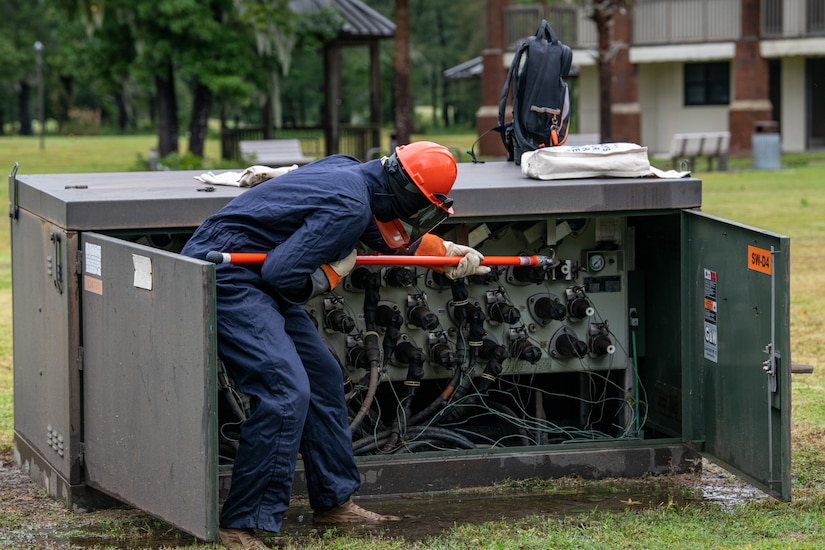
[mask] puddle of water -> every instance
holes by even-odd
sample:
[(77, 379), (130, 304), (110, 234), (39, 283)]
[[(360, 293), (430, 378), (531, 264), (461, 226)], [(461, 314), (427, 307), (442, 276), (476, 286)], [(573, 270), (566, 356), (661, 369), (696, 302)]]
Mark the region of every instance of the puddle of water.
[[(109, 548), (121, 550), (129, 550), (164, 549), (190, 546), (199, 543), (198, 539), (171, 526), (167, 526), (158, 531), (158, 520), (147, 516), (145, 520), (148, 524), (144, 532), (146, 536), (141, 536), (139, 528), (136, 533), (113, 535), (111, 525), (84, 527), (77, 530), (81, 534), (75, 535), (41, 532), (36, 536), (38, 544), (24, 547), (29, 548), (49, 548), (70, 549)], [(135, 528), (141, 524), (141, 520), (137, 519), (134, 524)]]
[[(550, 515), (563, 516), (589, 512), (595, 509), (613, 511), (662, 507), (687, 502), (678, 488), (669, 487), (667, 492), (653, 491), (646, 487), (647, 494), (633, 491), (585, 491), (525, 492), (521, 488), (510, 491), (499, 491), (494, 495), (478, 493), (438, 494), (385, 498), (372, 497), (359, 499), (359, 504), (376, 512), (401, 516), (404, 520), (373, 526), (349, 526), (337, 529), (353, 536), (382, 534), (385, 538), (403, 537), (406, 541), (416, 541), (442, 533), (457, 525), (470, 524), (479, 524), (489, 521), (514, 520), (533, 515)], [(294, 502), (285, 518), (281, 534), (294, 538), (304, 538), (327, 528), (312, 524), (312, 511), (304, 504)]]
[[(405, 496), (359, 498), (358, 502), (366, 508), (380, 513), (400, 515), (403, 521), (374, 525), (335, 526), (336, 531), (355, 537), (402, 538), (407, 541), (419, 541), (431, 536), (442, 534), (457, 525), (483, 523), (489, 521), (514, 520), (533, 515), (554, 515), (563, 516), (589, 512), (595, 509), (614, 511), (662, 507), (674, 502), (682, 503), (686, 501), (678, 487), (659, 488), (647, 483), (634, 490), (593, 489), (589, 488), (536, 490), (520, 488), (498, 489), (495, 493), (467, 491)], [(83, 536), (72, 536), (67, 539), (41, 532), (36, 537), (41, 548), (71, 548), (80, 549), (104, 546), (121, 549), (165, 548), (195, 544), (196, 540), (190, 536), (172, 529), (163, 533), (125, 540), (117, 537), (95, 536), (94, 529), (83, 529)], [(304, 499), (295, 499), (286, 515), (280, 535), (294, 542), (306, 541), (332, 528), (312, 524), (312, 511)]]
[(701, 497), (702, 501), (708, 503), (715, 503), (721, 505), (723, 509), (730, 510), (738, 504), (770, 498), (767, 494), (734, 476), (723, 469), (708, 461), (703, 459), (702, 473), (697, 482), (693, 487)]

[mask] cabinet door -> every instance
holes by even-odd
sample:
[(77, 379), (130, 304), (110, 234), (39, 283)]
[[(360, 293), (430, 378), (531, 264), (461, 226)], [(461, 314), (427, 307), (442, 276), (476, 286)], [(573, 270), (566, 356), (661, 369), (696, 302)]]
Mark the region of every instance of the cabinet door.
[(215, 270), (212, 264), (98, 234), (86, 233), (81, 236), (82, 264), (81, 282), (84, 367), (83, 372), (83, 432), (86, 484), (147, 512), (205, 540), (217, 539), (218, 488), (215, 305)]
[(788, 237), (737, 224), (694, 211), (685, 211), (682, 218), (683, 264), (682, 274), (683, 296), (683, 400), (685, 409), (683, 431), (686, 440), (696, 444), (708, 458), (781, 500), (790, 500), (790, 482), (790, 296), (789, 289), (790, 243)]
[(14, 402), (14, 424), (16, 445), (22, 454), (21, 463), (28, 462), (26, 468), (34, 478), (39, 479), (51, 496), (70, 502), (72, 497), (71, 487), (81, 482), (80, 454), (81, 445), (78, 355), (78, 307), (77, 290), (73, 279), (76, 236), (21, 208), (11, 224), (13, 298)]

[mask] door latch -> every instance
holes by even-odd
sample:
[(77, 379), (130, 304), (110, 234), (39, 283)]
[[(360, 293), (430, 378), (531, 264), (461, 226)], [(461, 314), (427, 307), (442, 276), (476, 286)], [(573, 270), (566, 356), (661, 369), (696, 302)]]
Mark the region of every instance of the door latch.
[(771, 393), (775, 393), (777, 390), (777, 382), (778, 362), (780, 358), (780, 354), (775, 351), (772, 343), (768, 343), (762, 351), (769, 356), (762, 362), (763, 370), (768, 375), (768, 388)]
[(53, 283), (59, 294), (63, 294), (63, 265), (61, 260), (62, 258), (62, 239), (59, 233), (55, 232), (50, 232), (50, 239), (53, 244), (53, 254), (47, 257), (49, 275), (53, 278)]

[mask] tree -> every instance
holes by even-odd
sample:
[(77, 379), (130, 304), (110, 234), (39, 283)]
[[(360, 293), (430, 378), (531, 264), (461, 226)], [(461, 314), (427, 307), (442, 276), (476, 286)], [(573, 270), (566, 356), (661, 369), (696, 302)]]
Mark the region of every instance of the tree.
[[(37, 85), (36, 56), (33, 48), (36, 41), (40, 41), (44, 45), (43, 52), (44, 60), (48, 61), (53, 51), (52, 28), (47, 17), (47, 12), (43, 0), (12, 0), (0, 3), (0, 57), (3, 61), (2, 79), (5, 85), (13, 88), (17, 99), (16, 107), (20, 134), (25, 135), (33, 135), (31, 98), (36, 93)], [(48, 63), (45, 63), (45, 77), (49, 78)]]
[(631, 0), (592, 0), (590, 17), (596, 24), (598, 36), (598, 43), (596, 59), (599, 87), (599, 112), (601, 143), (612, 141), (612, 117), (611, 113), (612, 97), (612, 78), (613, 74), (612, 65), (620, 45), (614, 42), (614, 22), (616, 14), (629, 8)]
[(300, 15), (295, 24), (295, 34), (296, 40), (292, 56), (301, 59), (301, 63), (290, 63), (289, 77), (282, 82), (281, 96), (283, 116), (280, 122), (284, 126), (319, 126), (323, 117), (324, 103), (323, 69), (324, 63), (323, 49), (325, 44), (333, 40), (340, 30), (342, 23), (339, 14), (328, 7), (320, 10)]
[[(420, 0), (410, 15), (411, 65), (410, 86), (413, 98), (428, 98), (432, 109), (431, 124), (447, 126), (453, 121), (453, 115), (465, 115), (465, 121), (474, 121), (479, 97), (477, 93), (464, 98), (457, 88), (451, 91), (448, 87), (450, 83), (443, 75), (445, 70), (475, 57), (484, 47), (484, 26), (477, 23), (484, 20), (484, 2), (462, 0), (464, 1), (443, 2), (439, 0)], [(474, 89), (473, 84), (479, 81), (469, 79), (462, 83), (464, 95)]]
[(408, 0), (395, 0), (395, 23), (396, 27), (394, 41), (394, 84), (395, 118), (396, 139), (398, 144), (408, 144), (411, 138), (412, 130), (410, 95), (410, 54), (409, 15)]
[(58, 87), (53, 109), (61, 131), (76, 131), (74, 127), (67, 127), (72, 121), (71, 110), (79, 106), (100, 112), (100, 120), (114, 119), (116, 127), (123, 131), (127, 130), (132, 122), (132, 109), (127, 98), (127, 90), (132, 82), (132, 70), (136, 56), (136, 41), (131, 33), (131, 28), (110, 13), (108, 17), (103, 17), (107, 12), (106, 7), (112, 5), (102, 2), (88, 2), (84, 0), (44, 0), (45, 8), (53, 23), (54, 46), (50, 56), (52, 70), (57, 73)]
[[(222, 0), (213, 0), (202, 5), (205, 9), (201, 23), (202, 27), (198, 42), (177, 54), (175, 61), (180, 67), (179, 73), (183, 81), (187, 83), (192, 98), (189, 120), (189, 138), (188, 151), (199, 158), (204, 156), (209, 118), (215, 96), (225, 101), (229, 98), (235, 99), (255, 93), (256, 85), (245, 76), (254, 73), (254, 52), (251, 32), (244, 32), (245, 24), (238, 16), (238, 12), (245, 4), (241, 2), (233, 3)], [(215, 40), (214, 35), (220, 36), (220, 40)], [(225, 26), (233, 29), (227, 32)]]
[[(444, 70), (474, 57), (486, 46), (485, 25), (479, 23), (484, 19), (484, 3), (477, 0), (454, 0), (450, 2), (439, 0), (418, 0), (408, 12), (406, 50), (407, 75), (409, 124), (415, 132), (415, 105), (422, 103), (431, 105), (433, 109), (432, 124), (447, 123), (447, 100), (455, 102), (456, 97), (450, 98), (448, 84), (443, 77)], [(396, 23), (396, 39), (394, 46), (402, 47), (403, 21), (398, 21), (396, 0), (369, 0), (365, 2)], [(474, 115), (478, 105), (478, 95), (471, 95), (460, 99), (466, 119), (474, 122)], [(400, 60), (394, 57), (392, 65), (388, 68), (393, 78), (393, 95), (390, 99), (393, 106), (389, 116), (395, 118), (398, 112), (396, 108), (398, 88), (395, 62)]]
[[(267, 90), (270, 82), (269, 73), (278, 65), (256, 51), (256, 43), (261, 43), (260, 20), (268, 25), (288, 19), (287, 0), (238, 1), (230, 0), (110, 0), (93, 4), (85, 0), (52, 0), (85, 22), (100, 46), (95, 56), (90, 57), (98, 62), (95, 68), (115, 81), (124, 82), (130, 73), (154, 89), (154, 100), (157, 112), (158, 152), (161, 157), (178, 152), (180, 123), (179, 98), (191, 98), (192, 111), (189, 117), (189, 151), (198, 156), (203, 155), (207, 123), (214, 99), (235, 100), (252, 95), (255, 89)], [(177, 87), (182, 82), (188, 86), (189, 94), (180, 94)], [(107, 59), (104, 52), (117, 52)]]
[(289, 8), (288, 0), (270, 0), (266, 1), (240, 0), (236, 2), (239, 23), (254, 39), (255, 70), (251, 74), (257, 76), (258, 89), (262, 97), (261, 108), (261, 121), (264, 131), (264, 138), (270, 138), (273, 124), (278, 127), (282, 126), (283, 114), (281, 99), (282, 82), (289, 73), (291, 66), (293, 50), (296, 42), (295, 27), (297, 17)]

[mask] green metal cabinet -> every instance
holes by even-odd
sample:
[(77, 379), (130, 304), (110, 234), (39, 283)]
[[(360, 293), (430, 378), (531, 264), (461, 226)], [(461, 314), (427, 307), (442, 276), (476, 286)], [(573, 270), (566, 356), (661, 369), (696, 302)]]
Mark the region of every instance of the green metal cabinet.
[[(513, 253), (520, 243), (541, 242), (564, 253), (592, 287), (593, 299), (610, 316), (617, 345), (616, 367), (599, 358), (587, 364), (625, 385), (635, 414), (616, 408), (631, 436), (555, 444), (358, 458), (363, 494), (411, 493), (490, 483), (499, 479), (580, 475), (588, 477), (631, 476), (687, 470), (701, 453), (779, 499), (790, 500), (790, 423), (789, 238), (702, 214), (700, 180), (611, 179), (544, 182), (526, 179), (509, 164), (478, 165), (462, 164), (454, 191), (456, 214), (442, 229), (450, 237), (490, 238), (485, 253)], [(160, 173), (17, 176), (10, 181), (15, 365), (15, 450), (18, 463), (54, 497), (71, 503), (100, 493), (131, 504), (207, 541), (216, 539), (219, 498), (231, 471), (219, 465), (214, 266), (175, 253), (199, 222), (244, 190), (216, 187), (208, 191), (187, 172)], [(547, 356), (531, 367), (510, 359), (502, 376), (530, 373), (549, 383), (563, 378), (574, 393), (588, 372), (578, 364)], [(522, 307), (536, 293), (533, 287), (506, 279), (503, 284)], [(428, 287), (434, 311), (446, 318), (447, 297)], [(533, 323), (533, 337), (545, 346), (554, 328)], [(326, 334), (332, 348), (345, 346), (345, 336)], [(341, 293), (351, 304), (359, 295), (343, 283)], [(426, 383), (444, 375), (428, 365)], [(302, 469), (296, 473), (296, 492), (304, 490)], [(614, 236), (616, 242), (604, 244), (602, 231)]]

